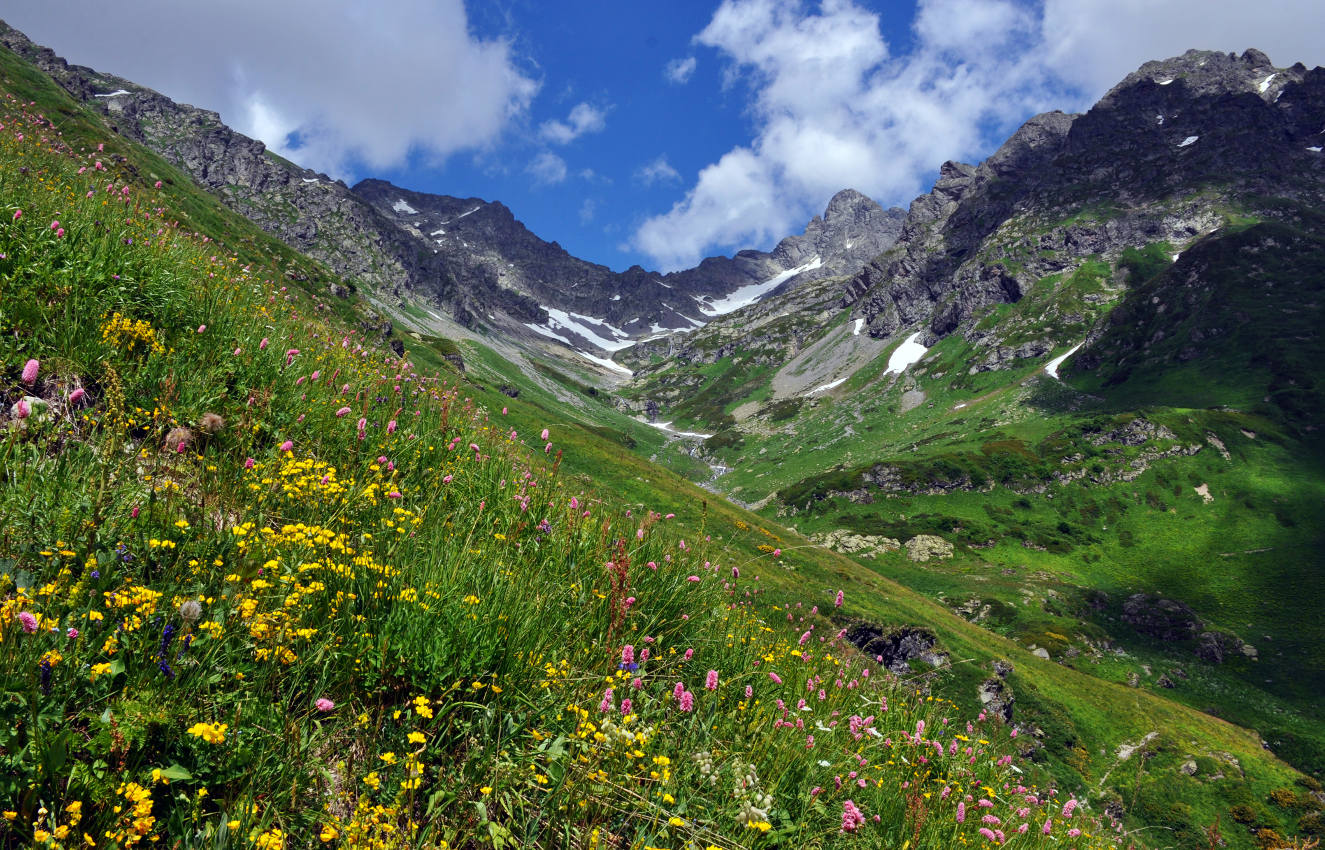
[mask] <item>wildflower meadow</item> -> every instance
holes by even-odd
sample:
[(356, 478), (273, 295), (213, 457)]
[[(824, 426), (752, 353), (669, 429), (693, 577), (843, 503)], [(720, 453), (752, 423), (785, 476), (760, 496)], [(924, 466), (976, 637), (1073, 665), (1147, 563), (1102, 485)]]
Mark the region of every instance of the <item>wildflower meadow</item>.
[(1110, 847), (1134, 844), (1111, 817), (1049, 787), (1018, 756), (1010, 728), (936, 697), (855, 650), (819, 609), (763, 603), (756, 575), (779, 551), (745, 554), (710, 541), (700, 503), (684, 519), (618, 504), (562, 473), (559, 425), (526, 433), (477, 403), (463, 375), (425, 370), (371, 341), (253, 245), (181, 226), (158, 179), (95, 142), (67, 143), (58, 123), (10, 95), (0, 105), (0, 798), (0, 847), (352, 847), (795, 848)]

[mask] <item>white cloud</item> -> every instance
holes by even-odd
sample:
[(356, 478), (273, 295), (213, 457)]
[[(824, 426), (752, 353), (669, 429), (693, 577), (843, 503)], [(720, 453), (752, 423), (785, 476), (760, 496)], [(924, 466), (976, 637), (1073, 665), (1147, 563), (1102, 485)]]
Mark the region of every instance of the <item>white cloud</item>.
[(754, 136), (709, 165), (671, 210), (643, 221), (629, 243), (666, 270), (694, 265), (705, 253), (752, 246), (765, 247), (801, 227), (839, 189), (853, 187), (887, 204), (905, 204), (931, 185), (939, 165), (947, 159), (977, 161), (987, 155), (1023, 120), (1046, 109), (1084, 109), (1143, 61), (1177, 55), (1192, 47), (1239, 51), (1255, 45), (1281, 64), (1325, 62), (1325, 26), (1314, 10), (1316, 0), (1273, 0), (1257, 5), (1199, 0), (1044, 0), (1043, 6), (1019, 0), (920, 0), (912, 26), (915, 41), (908, 54), (894, 55), (881, 35), (880, 16), (849, 0), (725, 0), (694, 41), (727, 59), (727, 83), (748, 82)]
[(681, 176), (674, 167), (669, 164), (665, 153), (647, 164), (639, 168), (635, 173), (635, 178), (647, 186), (660, 182), (680, 181)]
[(103, 2), (65, 0), (59, 3), (19, 3), (4, 13), (9, 22), (72, 61), (135, 80), (180, 101), (218, 110), (226, 122), (300, 164), (349, 178), (357, 170), (375, 171), (400, 166), (414, 153), (440, 161), (460, 150), (484, 148), (497, 141), (512, 119), (525, 112), (539, 85), (516, 65), (509, 43), (471, 35), (463, 0), (404, 0), (379, 6), (350, 0), (230, 0), (220, 3), (181, 3), (174, 0), (125, 0), (109, 15)]
[(687, 83), (697, 67), (697, 59), (693, 55), (688, 57), (676, 59), (668, 62), (664, 69), (664, 76), (673, 83), (680, 85)]
[(597, 204), (593, 199), (587, 198), (582, 203), (579, 212), (579, 219), (582, 224), (587, 224), (594, 219), (596, 212)]
[(526, 167), (526, 172), (532, 175), (536, 184), (549, 185), (557, 184), (565, 181), (568, 171), (566, 162), (559, 156), (549, 151), (543, 151), (534, 158)]
[(540, 125), (540, 136), (555, 144), (567, 144), (582, 135), (603, 130), (606, 125), (605, 119), (606, 111), (593, 106), (584, 101), (572, 108), (566, 120), (549, 120)]

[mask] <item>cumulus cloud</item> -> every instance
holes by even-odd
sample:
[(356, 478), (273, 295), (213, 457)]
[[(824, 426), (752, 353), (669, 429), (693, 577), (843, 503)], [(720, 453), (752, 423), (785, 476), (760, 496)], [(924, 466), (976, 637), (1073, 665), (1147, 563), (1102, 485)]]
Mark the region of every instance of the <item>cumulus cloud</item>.
[(526, 167), (526, 172), (532, 176), (536, 184), (545, 185), (552, 185), (565, 182), (568, 172), (566, 161), (559, 156), (549, 151), (542, 151)]
[(664, 76), (671, 82), (682, 85), (688, 82), (697, 66), (697, 58), (692, 56), (671, 60), (664, 68)]
[(677, 170), (669, 164), (665, 153), (635, 171), (635, 178), (647, 186), (660, 182), (680, 181), (681, 176)]
[(1047, 0), (1041, 5), (1018, 0), (920, 0), (911, 24), (915, 39), (907, 53), (894, 55), (882, 36), (879, 15), (850, 0), (822, 0), (812, 6), (800, 0), (725, 0), (693, 41), (712, 49), (727, 62), (727, 85), (746, 85), (755, 130), (751, 142), (737, 146), (700, 171), (697, 181), (669, 211), (644, 220), (629, 243), (665, 270), (687, 267), (713, 251), (770, 244), (801, 227), (839, 189), (853, 187), (887, 204), (904, 204), (931, 185), (939, 165), (947, 159), (977, 161), (989, 153), (1025, 118), (1050, 108), (1083, 109), (1145, 60), (1175, 55), (1195, 46), (1233, 51), (1256, 45), (1280, 63), (1325, 61), (1325, 42), (1318, 27), (1295, 27), (1284, 22), (1314, 20), (1311, 0), (1270, 0), (1275, 9), (1201, 0)]
[(589, 224), (594, 218), (596, 213), (597, 205), (595, 201), (590, 198), (586, 198), (582, 203), (579, 212), (579, 219), (582, 224)]
[(540, 136), (546, 140), (555, 144), (567, 144), (582, 135), (603, 130), (606, 125), (606, 111), (582, 101), (572, 108), (565, 121), (559, 120), (549, 120), (540, 125)]
[(90, 0), (63, 0), (59, 3), (16, 3), (4, 16), (38, 42), (51, 45), (72, 61), (132, 79), (176, 99), (217, 109), (227, 123), (301, 164), (344, 177), (399, 166), (416, 154), (440, 161), (458, 151), (489, 146), (526, 110), (539, 85), (518, 67), (507, 42), (472, 35), (462, 0), (407, 0), (381, 5), (345, 0), (228, 0), (216, 3), (181, 3), (174, 0), (125, 0), (109, 15), (104, 4)]

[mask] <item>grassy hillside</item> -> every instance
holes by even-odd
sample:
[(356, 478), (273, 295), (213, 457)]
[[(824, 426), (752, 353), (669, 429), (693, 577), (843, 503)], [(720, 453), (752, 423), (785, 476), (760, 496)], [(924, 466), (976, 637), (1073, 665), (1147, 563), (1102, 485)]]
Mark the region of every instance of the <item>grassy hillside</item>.
[[(349, 846), (800, 847), (860, 843), (872, 847), (1155, 845), (1192, 844), (1219, 818), (1230, 846), (1253, 846), (1256, 829), (1293, 833), (1311, 805), (1297, 773), (1262, 750), (1252, 734), (1169, 702), (1044, 661), (880, 574), (705, 494), (637, 453), (671, 451), (659, 435), (590, 398), (574, 407), (524, 373), (509, 373), (478, 343), (463, 343), (465, 358), (522, 389), (517, 400), (441, 365), (442, 341), (420, 341), (406, 359), (360, 341), (351, 308), (293, 288), (289, 258), (242, 222), (178, 226), (176, 203), (209, 203), (197, 190), (154, 180), (134, 149), (123, 162), (105, 157), (93, 121), (40, 81), (10, 75), (0, 137), (0, 389), (3, 393), (0, 564), (0, 842), (7, 846)], [(948, 673), (896, 677), (843, 641), (841, 631), (860, 621), (928, 627), (952, 660)], [(973, 686), (999, 658), (1012, 660), (1018, 734), (980, 713)], [(1200, 763), (1193, 778), (1176, 770), (1189, 753)]]

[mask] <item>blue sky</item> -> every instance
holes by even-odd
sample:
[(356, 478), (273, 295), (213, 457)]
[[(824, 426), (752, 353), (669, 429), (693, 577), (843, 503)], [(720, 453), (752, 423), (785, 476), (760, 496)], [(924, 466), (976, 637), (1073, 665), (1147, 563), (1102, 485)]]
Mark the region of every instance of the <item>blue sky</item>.
[(1325, 64), (1325, 23), (1313, 0), (912, 0), (760, 0), (575, 2), (427, 0), (218, 0), (204, 4), (162, 0), (122, 0), (109, 15), (103, 2), (12, 0), (4, 19), (71, 61), (124, 76), (177, 99), (219, 111), (226, 122), (302, 164), (348, 180), (378, 176), (412, 189), (502, 201), (534, 232), (587, 259), (621, 269), (635, 263), (665, 270), (689, 266), (708, 254), (767, 247), (801, 228), (839, 188), (857, 188), (885, 205), (903, 205), (928, 188), (944, 159), (980, 161), (1026, 118), (1046, 109), (1082, 110), (1143, 61), (1178, 54), (1191, 47), (1236, 51), (1257, 46), (1279, 64)]

